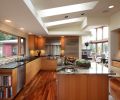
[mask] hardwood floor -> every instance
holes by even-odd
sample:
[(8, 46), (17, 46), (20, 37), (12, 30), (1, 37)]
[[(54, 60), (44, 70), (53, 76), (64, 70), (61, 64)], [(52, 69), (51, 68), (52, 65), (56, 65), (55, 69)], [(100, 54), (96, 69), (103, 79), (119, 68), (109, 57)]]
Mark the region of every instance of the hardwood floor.
[(19, 94), (18, 94), (14, 100), (56, 100), (56, 94), (57, 96), (56, 92), (57, 94), (56, 89), (56, 72), (48, 71), (40, 71), (35, 77), (26, 87), (21, 90)]

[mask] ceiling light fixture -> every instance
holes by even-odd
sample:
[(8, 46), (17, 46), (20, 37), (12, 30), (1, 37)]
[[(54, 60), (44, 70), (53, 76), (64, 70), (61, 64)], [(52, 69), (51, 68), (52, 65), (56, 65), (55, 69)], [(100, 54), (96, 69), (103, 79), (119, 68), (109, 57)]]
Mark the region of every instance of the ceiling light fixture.
[(9, 23), (13, 21), (10, 20), (5, 20), (5, 22)]
[(48, 27), (58, 25), (70, 23), (83, 21), (85, 18), (86, 17), (81, 17), (79, 18), (74, 18), (70, 19), (62, 20), (51, 22), (45, 23), (46, 27)]
[(86, 14), (85, 13), (81, 13), (82, 16)]
[(22, 28), (21, 26), (20, 30), (24, 30), (23, 26)]
[(65, 6), (53, 8), (41, 10), (38, 11), (38, 13), (40, 16), (41, 17), (45, 17), (58, 15), (63, 14), (77, 12), (81, 11), (90, 10), (94, 8), (98, 2), (99, 1), (92, 1), (90, 2), (89, 2), (78, 4)]
[(114, 5), (112, 5), (108, 7), (108, 8), (112, 9), (110, 8), (114, 8)]

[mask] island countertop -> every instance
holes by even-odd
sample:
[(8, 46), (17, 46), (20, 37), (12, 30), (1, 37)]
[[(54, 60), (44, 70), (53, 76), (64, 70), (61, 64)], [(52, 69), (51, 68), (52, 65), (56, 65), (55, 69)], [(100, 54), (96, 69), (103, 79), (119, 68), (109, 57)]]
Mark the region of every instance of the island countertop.
[[(78, 71), (71, 72), (67, 72), (63, 69), (66, 68), (68, 66), (69, 68), (68, 64), (67, 66), (58, 66), (57, 70), (57, 74), (109, 74), (108, 67), (104, 66), (103, 64), (99, 64), (95, 62), (91, 62), (91, 67), (89, 68), (84, 69), (86, 68), (82, 68), (78, 67), (77, 70)], [(71, 65), (70, 64), (70, 66), (71, 66)], [(73, 67), (74, 67), (74, 66), (73, 65)]]

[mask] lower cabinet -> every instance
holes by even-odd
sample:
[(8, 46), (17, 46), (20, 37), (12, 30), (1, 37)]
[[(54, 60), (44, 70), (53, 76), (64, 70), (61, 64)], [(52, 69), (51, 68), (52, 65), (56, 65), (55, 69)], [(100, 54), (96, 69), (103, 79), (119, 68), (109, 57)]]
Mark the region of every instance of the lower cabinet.
[(57, 77), (58, 81), (57, 79), (57, 100), (108, 100), (108, 76), (106, 75), (97, 75), (75, 74), (58, 74)]
[(40, 70), (41, 68), (41, 62), (40, 64), (41, 61), (39, 57), (38, 59), (36, 59), (26, 64), (26, 80), (25, 85), (27, 85)]
[(47, 70), (56, 71), (57, 67), (57, 60), (53, 59), (43, 58), (41, 58), (41, 70)]

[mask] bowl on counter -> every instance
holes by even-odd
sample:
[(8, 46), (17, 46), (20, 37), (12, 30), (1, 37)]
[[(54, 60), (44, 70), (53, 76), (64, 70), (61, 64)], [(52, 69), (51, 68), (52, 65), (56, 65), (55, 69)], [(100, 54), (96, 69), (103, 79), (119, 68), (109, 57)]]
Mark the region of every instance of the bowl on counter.
[(78, 67), (86, 68), (90, 68), (91, 66), (91, 62), (87, 60), (83, 59), (78, 59), (75, 61), (75, 65)]

